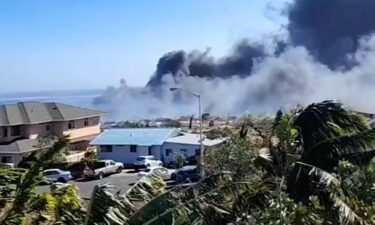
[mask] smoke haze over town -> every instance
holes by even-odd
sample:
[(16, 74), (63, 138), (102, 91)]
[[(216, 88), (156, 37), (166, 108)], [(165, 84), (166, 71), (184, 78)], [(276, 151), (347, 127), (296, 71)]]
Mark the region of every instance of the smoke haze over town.
[(114, 111), (114, 117), (119, 119), (164, 116), (177, 116), (197, 113), (197, 100), (183, 93), (170, 92), (169, 87), (181, 87), (202, 95), (204, 111), (215, 114), (236, 114), (248, 111), (259, 112), (272, 112), (282, 107), (287, 108), (297, 105), (328, 99), (338, 99), (359, 110), (375, 112), (375, 103), (371, 101), (375, 95), (375, 38), (373, 34), (375, 27), (375, 2), (371, 0), (294, 0), (279, 10), (288, 20), (287, 24), (280, 28), (280, 34), (276, 34), (262, 42), (253, 42), (245, 37), (233, 45), (233, 49), (225, 57), (215, 58), (210, 55), (210, 49), (190, 51), (176, 50), (165, 53), (156, 64), (156, 70), (145, 87), (130, 87), (123, 79), (118, 87), (109, 87), (102, 97), (95, 99), (95, 103)]

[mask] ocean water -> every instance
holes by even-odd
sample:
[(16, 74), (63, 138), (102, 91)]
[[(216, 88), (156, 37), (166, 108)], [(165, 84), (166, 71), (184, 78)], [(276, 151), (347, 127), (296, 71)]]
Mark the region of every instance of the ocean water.
[(0, 93), (0, 105), (7, 104), (12, 104), (23, 101), (33, 101), (52, 102), (56, 102), (68, 104), (76, 106), (94, 108), (99, 108), (92, 103), (94, 99), (102, 94), (104, 90), (75, 90), (73, 91), (54, 91), (34, 92), (4, 93)]

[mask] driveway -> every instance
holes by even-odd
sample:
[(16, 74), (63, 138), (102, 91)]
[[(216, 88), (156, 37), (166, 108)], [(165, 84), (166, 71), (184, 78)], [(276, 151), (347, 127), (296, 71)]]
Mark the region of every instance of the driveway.
[[(122, 173), (118, 174), (113, 174), (106, 177), (100, 180), (95, 179), (93, 180), (85, 180), (71, 181), (68, 183), (77, 185), (79, 189), (79, 193), (82, 199), (83, 198), (84, 199), (91, 198), (92, 191), (95, 185), (100, 184), (111, 184), (115, 186), (114, 189), (116, 191), (120, 190), (122, 194), (123, 193), (125, 192), (130, 188), (130, 184), (132, 184), (136, 182), (136, 173), (135, 173), (130, 170), (128, 171), (123, 171)], [(44, 186), (41, 186), (37, 188), (37, 193), (42, 193), (49, 192), (50, 188), (49, 184)]]

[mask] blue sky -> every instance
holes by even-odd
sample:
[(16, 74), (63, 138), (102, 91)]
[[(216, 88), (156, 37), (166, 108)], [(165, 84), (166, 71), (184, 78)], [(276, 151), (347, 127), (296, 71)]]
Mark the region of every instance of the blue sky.
[(286, 0), (132, 0), (0, 0), (0, 92), (34, 91), (39, 90), (95, 89), (117, 84), (122, 77), (131, 85), (143, 87), (155, 69), (158, 58), (168, 51), (182, 49), (187, 50), (212, 48), (211, 54), (215, 56), (223, 56), (238, 39), (245, 38), (258, 39), (270, 32), (278, 30), (280, 26), (279, 18), (272, 13), (265, 13), (267, 4), (281, 6)]

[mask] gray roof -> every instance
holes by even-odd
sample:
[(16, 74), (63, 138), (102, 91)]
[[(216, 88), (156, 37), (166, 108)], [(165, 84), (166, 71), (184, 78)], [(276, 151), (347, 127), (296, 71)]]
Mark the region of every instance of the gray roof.
[(18, 140), (11, 143), (7, 145), (0, 145), (0, 154), (15, 154), (29, 152), (37, 150), (39, 150), (41, 146), (38, 139), (25, 139), (21, 140)]
[(71, 120), (90, 117), (99, 116), (104, 114), (104, 112), (96, 110), (88, 109), (70, 105), (60, 103), (50, 102), (20, 102), (16, 104), (2, 105), (0, 107), (0, 126), (4, 126), (26, 124), (33, 124), (46, 122)]

